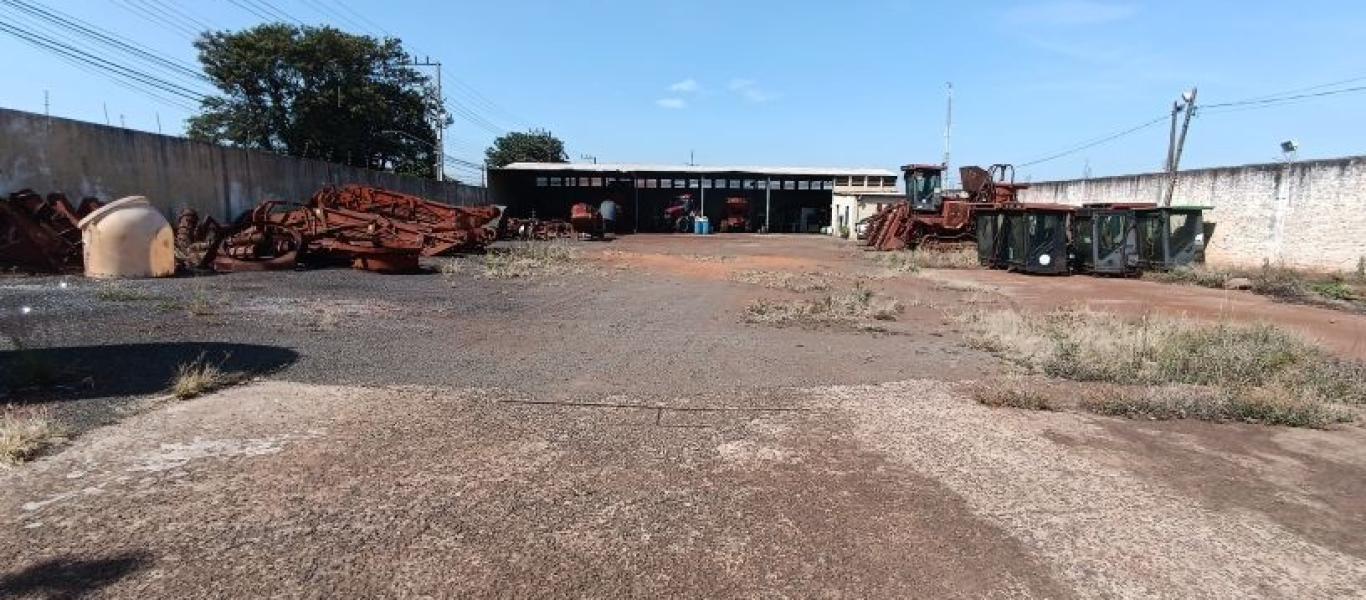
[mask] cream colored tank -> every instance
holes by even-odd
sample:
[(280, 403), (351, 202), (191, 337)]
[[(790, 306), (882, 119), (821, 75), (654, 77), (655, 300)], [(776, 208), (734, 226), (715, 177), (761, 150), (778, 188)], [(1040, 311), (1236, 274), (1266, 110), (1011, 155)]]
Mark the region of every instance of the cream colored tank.
[(145, 197), (133, 196), (115, 201), (91, 213), (79, 222), (83, 241), (85, 276), (95, 278), (140, 278), (173, 276), (175, 271), (174, 238), (171, 226), (162, 214), (152, 206)]

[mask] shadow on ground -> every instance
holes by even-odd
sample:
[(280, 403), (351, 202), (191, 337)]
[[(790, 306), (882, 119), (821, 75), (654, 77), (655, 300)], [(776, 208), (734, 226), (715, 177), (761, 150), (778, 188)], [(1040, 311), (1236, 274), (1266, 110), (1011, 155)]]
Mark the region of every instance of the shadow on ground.
[(0, 351), (0, 377), (16, 400), (33, 400), (54, 401), (116, 396), (133, 396), (159, 393), (168, 389), (180, 366), (198, 361), (214, 365), (226, 372), (248, 377), (272, 373), (293, 364), (299, 357), (294, 350), (276, 346), (234, 343), (204, 342), (173, 342), (59, 347)]
[(152, 561), (149, 553), (139, 551), (126, 553), (110, 558), (90, 560), (80, 560), (61, 558), (45, 561), (15, 572), (0, 574), (0, 597), (78, 598), (86, 596), (110, 585), (150, 565)]

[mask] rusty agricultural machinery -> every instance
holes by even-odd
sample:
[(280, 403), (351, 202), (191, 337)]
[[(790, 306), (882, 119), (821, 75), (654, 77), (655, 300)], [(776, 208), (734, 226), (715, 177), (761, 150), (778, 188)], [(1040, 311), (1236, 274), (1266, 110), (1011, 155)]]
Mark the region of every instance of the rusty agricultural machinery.
[(907, 191), (907, 200), (890, 204), (869, 219), (867, 245), (873, 249), (885, 251), (914, 248), (927, 243), (946, 243), (965, 242), (973, 239), (975, 211), (1017, 203), (1018, 191), (1029, 185), (1014, 183), (1014, 166), (1006, 164), (995, 164), (986, 169), (974, 166), (960, 168), (961, 191), (947, 193), (942, 190), (943, 165), (911, 164), (902, 167)]
[(349, 262), (354, 268), (379, 272), (410, 272), (417, 269), (420, 256), (437, 256), (477, 250), (496, 239), (501, 209), (495, 206), (455, 207), (384, 189), (350, 185), (322, 188), (304, 205), (272, 201), (263, 202), (226, 229), (198, 221), (197, 215), (183, 212), (177, 223), (177, 247), (192, 266), (207, 267), (220, 272), (291, 269), (302, 262), (325, 263)]
[(0, 267), (17, 268), (34, 272), (59, 272), (79, 269), (82, 264), (82, 237), (78, 224), (81, 219), (103, 205), (98, 199), (86, 198), (74, 208), (64, 194), (51, 193), (44, 197), (28, 188), (12, 193), (6, 200), (0, 200)]

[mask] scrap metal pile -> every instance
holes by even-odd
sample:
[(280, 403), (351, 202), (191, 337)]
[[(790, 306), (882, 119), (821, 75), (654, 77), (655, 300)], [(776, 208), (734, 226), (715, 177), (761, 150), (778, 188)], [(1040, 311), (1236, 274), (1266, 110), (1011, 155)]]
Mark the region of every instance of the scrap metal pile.
[(322, 188), (304, 205), (265, 201), (226, 229), (208, 222), (200, 224), (196, 215), (183, 212), (177, 223), (177, 244), (189, 267), (208, 268), (220, 272), (291, 269), (300, 264), (329, 264), (348, 263), (356, 269), (389, 273), (417, 271), (420, 256), (438, 256), (478, 250), (496, 239), (501, 209), (495, 206), (456, 207), (378, 188), (352, 185)]
[(62, 193), (51, 193), (44, 197), (28, 188), (9, 195), (8, 199), (0, 200), (0, 267), (21, 269), (32, 272), (60, 272), (80, 269), (82, 262), (81, 232), (78, 225), (80, 219), (102, 206), (101, 202), (93, 198), (85, 198), (75, 208)]

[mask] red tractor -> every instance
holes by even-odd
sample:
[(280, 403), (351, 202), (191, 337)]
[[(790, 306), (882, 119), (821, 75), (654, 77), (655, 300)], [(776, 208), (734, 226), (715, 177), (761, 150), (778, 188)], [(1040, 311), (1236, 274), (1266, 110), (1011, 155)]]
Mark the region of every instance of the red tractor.
[(670, 229), (679, 233), (689, 233), (693, 231), (694, 210), (692, 194), (681, 194), (675, 198), (674, 202), (664, 209), (664, 217), (665, 225)]
[(986, 170), (973, 165), (959, 169), (963, 190), (955, 192), (945, 192), (942, 188), (943, 165), (911, 164), (902, 167), (908, 199), (891, 204), (869, 219), (867, 245), (878, 250), (894, 250), (917, 247), (925, 242), (955, 242), (973, 239), (974, 232), (974, 212), (978, 209), (1016, 203), (1018, 191), (1029, 186), (1014, 183), (1014, 167), (1007, 164), (994, 164)]
[(724, 233), (729, 232), (744, 232), (748, 231), (749, 223), (749, 203), (744, 197), (731, 197), (725, 201), (726, 216), (719, 225), (719, 230)]

